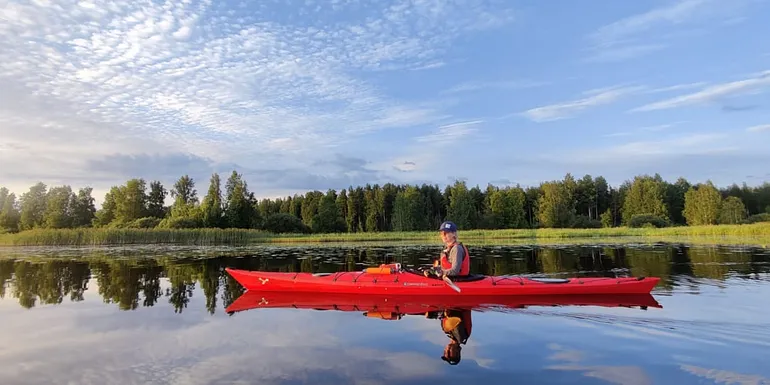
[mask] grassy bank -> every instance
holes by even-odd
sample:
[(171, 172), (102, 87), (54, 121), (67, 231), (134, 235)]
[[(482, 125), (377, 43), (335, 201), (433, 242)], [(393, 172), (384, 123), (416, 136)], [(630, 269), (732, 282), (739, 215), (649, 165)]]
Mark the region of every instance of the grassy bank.
[[(155, 229), (62, 229), (60, 230), (31, 230), (13, 234), (0, 234), (0, 246), (82, 246), (156, 244), (195, 245), (240, 245), (274, 243), (324, 243), (391, 242), (434, 243), (438, 240), (436, 232), (399, 232), (324, 234), (275, 234), (254, 230), (228, 229), (191, 229), (177, 230)], [(646, 241), (659, 239), (663, 241), (676, 237), (701, 238), (706, 243), (718, 242), (721, 238), (750, 238), (755, 242), (766, 244), (770, 243), (770, 223), (761, 223), (741, 225), (690, 226), (662, 228), (628, 228), (624, 227), (595, 229), (540, 229), (478, 230), (462, 231), (460, 235), (462, 240), (468, 242), (497, 243), (572, 239), (576, 240), (595, 239), (609, 239), (617, 237), (636, 238)]]

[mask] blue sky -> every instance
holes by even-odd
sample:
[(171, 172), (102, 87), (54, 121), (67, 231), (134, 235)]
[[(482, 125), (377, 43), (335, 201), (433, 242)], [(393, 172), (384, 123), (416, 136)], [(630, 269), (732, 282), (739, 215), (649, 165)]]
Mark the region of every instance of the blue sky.
[(341, 188), (369, 183), (448, 183), (459, 177), (474, 185), (517, 183), (529, 185), (563, 177), (564, 173), (602, 175), (615, 185), (638, 174), (657, 172), (670, 181), (681, 175), (695, 182), (710, 179), (719, 185), (770, 180), (770, 46), (769, 2), (765, 0), (514, 1), (510, 0), (404, 1), (335, 0), (271, 1), (131, 1), (10, 0), (0, 12), (0, 183), (20, 193), (39, 180), (51, 185), (93, 186), (99, 202), (108, 188), (135, 176), (170, 184), (184, 173), (194, 177), (203, 196), (211, 172), (241, 171), (257, 195), (273, 197), (316, 189)]

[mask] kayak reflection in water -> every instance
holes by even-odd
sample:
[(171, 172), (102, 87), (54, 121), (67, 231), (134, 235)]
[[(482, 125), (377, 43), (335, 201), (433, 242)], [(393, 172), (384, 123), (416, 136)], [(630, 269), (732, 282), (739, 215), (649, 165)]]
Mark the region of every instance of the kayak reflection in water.
[(430, 312), (426, 313), (426, 318), (435, 319), (440, 319), (442, 329), (450, 340), (445, 347), (441, 359), (451, 365), (456, 365), (460, 362), (462, 346), (466, 344), (471, 334), (472, 328), (471, 309), (447, 309), (442, 312)]
[(449, 220), (441, 224), (439, 230), (442, 241), (446, 247), (441, 253), (439, 260), (435, 261), (432, 268), (428, 268), (423, 272), (426, 277), (434, 276), (439, 278), (448, 277), (457, 277), (468, 276), (470, 273), (470, 255), (466, 246), (458, 241), (457, 230), (457, 225)]

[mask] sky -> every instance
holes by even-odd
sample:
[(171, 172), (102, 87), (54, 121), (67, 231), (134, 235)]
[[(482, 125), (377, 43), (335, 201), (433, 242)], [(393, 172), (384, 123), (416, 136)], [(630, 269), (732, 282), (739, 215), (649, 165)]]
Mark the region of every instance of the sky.
[(502, 0), (334, 0), (218, 1), (214, 0), (140, 1), (0, 0), (0, 183), (20, 195), (38, 180), (50, 185), (92, 186), (98, 203), (109, 188), (132, 178), (161, 181), (168, 187), (183, 174), (194, 178), (200, 196), (204, 195), (212, 173), (240, 172), (259, 198), (377, 183), (429, 183), (443, 186), (458, 179), (472, 185), (533, 185), (571, 175), (602, 175), (614, 186), (636, 175), (657, 173), (671, 182), (682, 175), (692, 182), (759, 184), (770, 179), (770, 29), (770, 0), (602, 0), (549, 2)]

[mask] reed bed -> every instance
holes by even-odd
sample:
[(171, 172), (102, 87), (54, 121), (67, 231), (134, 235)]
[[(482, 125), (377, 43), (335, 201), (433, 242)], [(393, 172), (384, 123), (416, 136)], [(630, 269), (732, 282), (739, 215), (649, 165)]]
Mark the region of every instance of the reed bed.
[[(207, 246), (214, 245), (239, 245), (269, 243), (321, 243), (396, 242), (435, 243), (438, 238), (436, 231), (418, 232), (341, 233), (329, 234), (275, 234), (259, 230), (202, 228), (198, 229), (123, 229), (81, 228), (79, 229), (36, 229), (13, 234), (0, 234), (0, 246), (93, 246), (150, 244), (197, 245)], [(486, 243), (490, 242), (580, 239), (611, 239), (616, 237), (639, 238), (648, 241), (655, 238), (664, 239), (679, 237), (716, 239), (723, 238), (749, 238), (766, 243), (770, 242), (770, 223), (761, 223), (737, 225), (686, 226), (662, 228), (630, 228), (624, 227), (593, 229), (527, 229), (475, 230), (461, 231), (461, 239), (468, 242), (477, 241)]]

